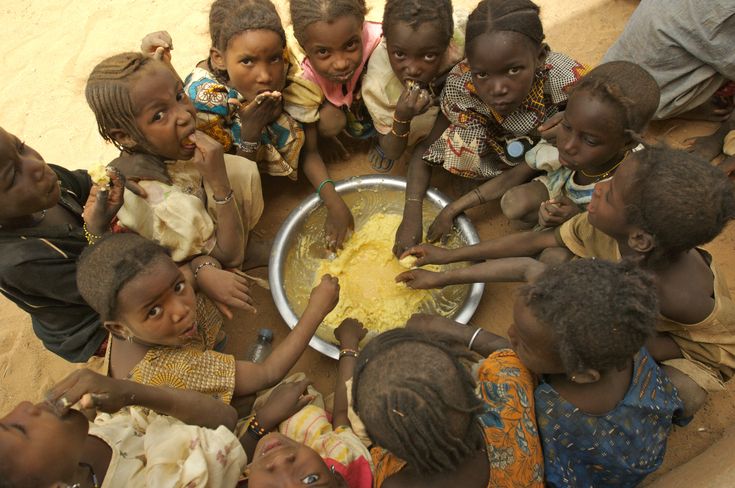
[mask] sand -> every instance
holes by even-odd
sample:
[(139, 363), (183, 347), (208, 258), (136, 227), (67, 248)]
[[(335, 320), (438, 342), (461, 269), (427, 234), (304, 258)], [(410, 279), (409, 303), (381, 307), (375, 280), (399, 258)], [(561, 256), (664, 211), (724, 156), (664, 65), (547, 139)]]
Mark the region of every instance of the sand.
[[(9, 73), (0, 96), (3, 112), (0, 124), (43, 154), (47, 160), (71, 168), (83, 168), (112, 159), (117, 151), (99, 137), (93, 116), (84, 99), (84, 84), (94, 64), (109, 54), (138, 49), (140, 40), (146, 33), (166, 28), (174, 38), (174, 65), (183, 77), (207, 53), (209, 45), (207, 24), (208, 0), (133, 0), (109, 2), (90, 0), (37, 0), (33, 2), (5, 2), (1, 8), (3, 61)], [(5, 299), (0, 299), (0, 318), (5, 325), (0, 330), (0, 412), (5, 412), (22, 400), (39, 400), (48, 387), (76, 367), (45, 351), (32, 332), (29, 317)], [(632, 0), (539, 0), (550, 46), (594, 66), (621, 30), (638, 2)], [(726, 427), (735, 421), (732, 405), (735, 398), (735, 387), (731, 384), (726, 391), (712, 395), (707, 405), (687, 428), (676, 429), (670, 440), (666, 461), (658, 476), (694, 457), (721, 438)], [(267, 291), (256, 289), (259, 314), (239, 314), (226, 326), (229, 336), (228, 351), (240, 356), (255, 337), (258, 326), (273, 327), (278, 343), (289, 331), (278, 314)], [(255, 233), (262, 237), (272, 237), (289, 211), (312, 190), (302, 181), (295, 185), (283, 179), (265, 178), (266, 211)], [(489, 284), (473, 323), (502, 334), (508, 327), (515, 284)], [(295, 368), (308, 374), (322, 391), (331, 391), (336, 374), (335, 364), (309, 348)], [(495, 202), (470, 212), (483, 240), (512, 232)], [(720, 262), (732, 289), (735, 284), (734, 226), (707, 247)], [(665, 134), (670, 143), (679, 144), (688, 136), (709, 133), (715, 128), (708, 124), (689, 124), (677, 121), (654, 126), (654, 133)], [(372, 172), (363, 152), (357, 151), (349, 161), (332, 165), (330, 170), (336, 178)], [(454, 0), (454, 5), (472, 9), (475, 3), (471, 0)], [(399, 161), (391, 173), (405, 175), (405, 161)], [(380, 8), (374, 8), (370, 16), (380, 18)], [(280, 11), (285, 12), (285, 0), (277, 1)], [(265, 268), (256, 272), (265, 277)]]

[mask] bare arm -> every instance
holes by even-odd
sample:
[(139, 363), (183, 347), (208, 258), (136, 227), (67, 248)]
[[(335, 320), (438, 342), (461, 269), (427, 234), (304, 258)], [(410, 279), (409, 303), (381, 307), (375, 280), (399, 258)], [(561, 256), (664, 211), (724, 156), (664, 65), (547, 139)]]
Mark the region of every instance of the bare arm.
[(645, 346), (653, 358), (658, 362), (662, 362), (671, 359), (675, 359), (683, 357), (680, 347), (678, 345), (669, 334), (657, 332), (645, 342)]
[(354, 369), (357, 359), (357, 353), (360, 341), (366, 336), (367, 330), (363, 327), (361, 323), (354, 319), (345, 319), (335, 331), (335, 336), (338, 340), (340, 345), (340, 354), (338, 366), (338, 373), (335, 388), (332, 424), (336, 428), (344, 425), (351, 426), (348, 415), (348, 408), (349, 408), (346, 383), (353, 375)]
[[(435, 315), (421, 314), (414, 314), (409, 320), (405, 327), (427, 333), (445, 336), (459, 343), (469, 346), (470, 341), (477, 331), (478, 328), (456, 322), (448, 318)], [(472, 344), (471, 350), (485, 357), (500, 349), (509, 348), (510, 344), (508, 340), (502, 337), (480, 328)]]
[(509, 257), (534, 256), (548, 248), (564, 246), (558, 242), (554, 231), (530, 231), (507, 235), (496, 239), (481, 242), (475, 245), (448, 250), (449, 262), (472, 261)]
[(442, 288), (449, 285), (491, 282), (531, 282), (546, 269), (546, 265), (535, 259), (528, 257), (506, 258), (488, 261), (463, 268), (450, 270), (442, 272), (433, 272), (422, 269), (413, 269), (400, 274), (395, 279), (399, 282), (405, 282), (408, 287), (415, 289), (425, 289)]

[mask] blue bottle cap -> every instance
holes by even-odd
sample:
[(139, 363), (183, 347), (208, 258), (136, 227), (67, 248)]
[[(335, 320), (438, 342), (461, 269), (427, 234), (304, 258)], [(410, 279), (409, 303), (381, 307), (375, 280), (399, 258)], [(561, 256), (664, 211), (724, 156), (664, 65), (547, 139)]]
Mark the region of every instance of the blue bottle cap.
[(508, 154), (511, 158), (519, 158), (523, 156), (525, 152), (525, 147), (523, 143), (517, 140), (507, 142), (506, 150)]
[(269, 328), (262, 328), (258, 330), (258, 336), (270, 342), (273, 338), (273, 331)]

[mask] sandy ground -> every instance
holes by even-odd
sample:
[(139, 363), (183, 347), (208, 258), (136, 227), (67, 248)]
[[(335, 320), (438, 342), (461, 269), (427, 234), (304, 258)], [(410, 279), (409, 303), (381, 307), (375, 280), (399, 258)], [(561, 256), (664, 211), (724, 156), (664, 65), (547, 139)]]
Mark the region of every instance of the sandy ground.
[[(0, 124), (41, 152), (48, 161), (80, 169), (116, 156), (114, 148), (101, 140), (83, 95), (85, 80), (95, 63), (107, 55), (138, 48), (140, 39), (149, 32), (166, 28), (174, 38), (174, 65), (184, 77), (198, 60), (205, 58), (209, 46), (207, 24), (208, 0), (132, 0), (112, 2), (89, 0), (37, 0), (30, 2), (2, 2), (0, 18), (5, 27), (0, 35), (4, 65), (9, 72), (0, 100), (4, 108)], [(5, 324), (0, 330), (0, 412), (4, 412), (22, 399), (38, 400), (47, 388), (75, 367), (45, 351), (32, 332), (29, 318), (5, 299), (0, 300), (0, 320)], [(547, 37), (553, 49), (562, 51), (585, 63), (595, 65), (623, 27), (638, 2), (631, 0), (537, 0), (542, 7)], [(691, 459), (721, 438), (725, 428), (735, 421), (732, 405), (735, 398), (735, 387), (731, 384), (726, 391), (712, 395), (705, 409), (685, 429), (676, 429), (670, 440), (666, 461), (658, 476)], [(258, 326), (273, 327), (277, 343), (289, 331), (278, 314), (267, 290), (255, 290), (259, 315), (241, 314), (227, 324), (229, 352), (240, 356), (254, 339)], [(285, 179), (265, 179), (266, 211), (255, 233), (262, 237), (272, 237), (290, 210), (312, 190), (302, 181), (295, 185)], [(502, 335), (508, 327), (515, 284), (489, 284), (473, 322)], [(336, 372), (334, 363), (309, 348), (294, 369), (307, 372), (321, 391), (331, 391)], [(512, 232), (497, 205), (492, 203), (469, 213), (484, 240)], [(732, 288), (735, 284), (734, 226), (707, 247), (720, 262)], [(707, 124), (692, 125), (676, 121), (655, 126), (651, 132), (664, 135), (676, 145), (688, 137), (714, 130)], [(363, 152), (356, 152), (349, 161), (333, 165), (330, 169), (337, 178), (372, 172)], [(455, 0), (454, 5), (470, 9), (477, 3), (471, 0)], [(406, 175), (405, 160), (394, 167), (393, 174)], [(370, 16), (380, 18), (382, 10), (376, 6)], [(278, 0), (280, 11), (285, 12), (285, 1)], [(266, 269), (257, 271), (265, 277)]]

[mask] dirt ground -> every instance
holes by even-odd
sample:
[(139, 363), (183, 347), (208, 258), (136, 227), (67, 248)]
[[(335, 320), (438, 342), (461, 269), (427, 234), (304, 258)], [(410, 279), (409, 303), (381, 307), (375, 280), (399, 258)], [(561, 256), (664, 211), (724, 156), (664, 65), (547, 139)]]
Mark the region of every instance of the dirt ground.
[[(0, 37), (3, 55), (8, 73), (0, 99), (4, 108), (0, 124), (43, 154), (48, 161), (76, 169), (114, 158), (115, 150), (101, 140), (83, 94), (85, 78), (100, 58), (120, 51), (137, 49), (143, 34), (167, 28), (174, 38), (174, 64), (184, 77), (197, 61), (205, 57), (208, 49), (207, 16), (209, 1), (131, 0), (124, 2), (98, 2), (94, 0), (37, 0), (33, 2), (5, 2), (0, 9), (0, 18), (6, 27)], [(32, 332), (29, 317), (5, 299), (0, 299), (0, 320), (5, 324), (0, 330), (0, 412), (5, 412), (21, 400), (38, 400), (52, 384), (76, 367), (45, 351)], [(564, 52), (585, 63), (595, 65), (621, 30), (638, 2), (632, 0), (539, 0), (548, 40), (553, 49)], [(726, 391), (711, 395), (706, 406), (686, 428), (676, 428), (670, 439), (665, 464), (651, 480), (694, 457), (721, 438), (726, 427), (735, 422), (735, 388), (731, 382)], [(256, 288), (254, 294), (258, 304), (258, 315), (240, 313), (225, 326), (229, 336), (227, 351), (240, 357), (255, 338), (257, 328), (264, 326), (274, 328), (277, 344), (288, 332), (267, 291)], [(265, 178), (266, 211), (254, 233), (263, 238), (272, 238), (291, 209), (312, 191), (303, 179), (295, 184), (285, 179)], [(503, 335), (510, 323), (515, 284), (489, 284), (472, 323)], [(294, 369), (305, 372), (322, 392), (331, 392), (336, 374), (335, 363), (309, 348)], [(482, 240), (513, 232), (495, 202), (469, 212)], [(732, 291), (735, 286), (735, 226), (731, 226), (708, 247), (726, 275)], [(652, 126), (651, 134), (661, 136), (678, 146), (688, 137), (712, 132), (714, 126), (673, 121)], [(350, 160), (329, 167), (334, 178), (372, 173), (364, 151), (356, 150)], [(474, 8), (475, 0), (454, 0), (455, 7)], [(406, 175), (405, 161), (398, 161), (391, 174)], [(381, 7), (374, 7), (369, 17), (381, 18)], [(264, 267), (254, 272), (265, 278), (268, 272)], [(285, 0), (275, 2), (285, 12)], [(440, 186), (441, 190), (451, 194), (451, 188)]]

